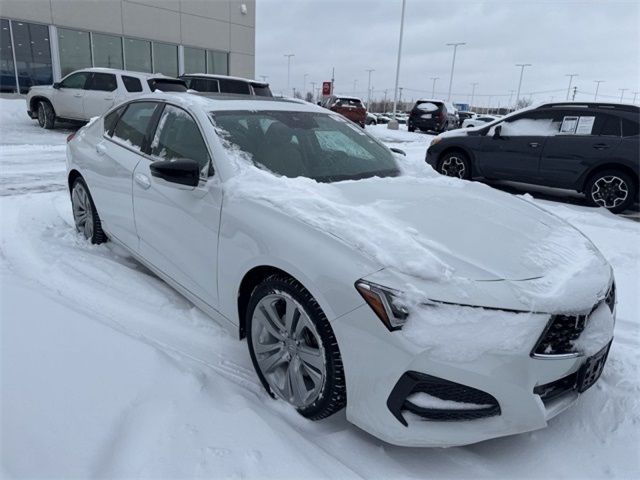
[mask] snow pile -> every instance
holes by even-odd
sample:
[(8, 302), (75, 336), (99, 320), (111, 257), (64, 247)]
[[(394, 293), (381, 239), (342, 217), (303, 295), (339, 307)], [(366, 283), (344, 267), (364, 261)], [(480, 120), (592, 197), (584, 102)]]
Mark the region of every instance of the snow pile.
[(451, 410), (475, 410), (487, 408), (493, 406), (488, 404), (478, 404), (445, 400), (439, 398), (428, 394), (424, 392), (416, 392), (407, 397), (408, 401), (421, 408), (428, 409)]
[(611, 339), (611, 333), (613, 329), (614, 318), (610, 313), (609, 308), (604, 302), (587, 318), (585, 328), (578, 339), (573, 342), (573, 346), (580, 352), (586, 356), (590, 356), (599, 352)]
[(530, 350), (534, 345), (539, 334), (548, 320), (548, 315), (528, 313), (517, 313), (488, 309), (455, 305), (440, 304), (426, 305), (421, 303), (409, 306), (410, 314), (401, 334), (410, 342), (421, 347), (435, 360), (458, 362), (472, 362), (486, 353), (506, 354)]
[(559, 123), (554, 123), (552, 119), (541, 119), (537, 120), (533, 119), (521, 119), (514, 121), (501, 123), (501, 135), (506, 136), (545, 136), (557, 134), (559, 130)]

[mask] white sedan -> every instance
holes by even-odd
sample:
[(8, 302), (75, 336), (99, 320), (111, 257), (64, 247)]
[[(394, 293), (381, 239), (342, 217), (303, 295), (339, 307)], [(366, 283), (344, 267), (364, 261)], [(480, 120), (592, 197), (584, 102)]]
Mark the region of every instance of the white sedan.
[(409, 172), (383, 144), (341, 116), (316, 106), (273, 99), (258, 100), (214, 99), (188, 94), (153, 94), (119, 105), (69, 138), (67, 153), (68, 182), (76, 227), (92, 244), (112, 240), (241, 339), (245, 337), (256, 372), (268, 393), (292, 405), (301, 415), (317, 421), (346, 408), (346, 419), (392, 444), (419, 446), (459, 445), (541, 428), (596, 382), (605, 363), (613, 334), (615, 291), (611, 268), (590, 241), (569, 225), (524, 200), (475, 183)]

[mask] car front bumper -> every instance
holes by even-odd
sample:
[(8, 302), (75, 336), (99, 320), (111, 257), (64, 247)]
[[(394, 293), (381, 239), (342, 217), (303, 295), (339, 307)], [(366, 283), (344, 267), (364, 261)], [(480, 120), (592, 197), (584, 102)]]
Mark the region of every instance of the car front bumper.
[[(544, 428), (549, 420), (573, 404), (579, 396), (578, 389), (570, 386), (544, 402), (539, 394), (541, 386), (554, 385), (563, 378), (577, 378), (586, 360), (586, 356), (547, 358), (534, 358), (530, 353), (547, 326), (550, 314), (531, 314), (529, 318), (532, 335), (530, 347), (519, 352), (507, 354), (489, 351), (472, 361), (454, 362), (435, 358), (429, 350), (418, 346), (409, 340), (399, 331), (389, 332), (367, 305), (363, 305), (333, 322), (333, 326), (341, 351), (347, 384), (347, 419), (369, 433), (391, 444), (406, 446), (456, 446), (474, 443), (493, 438)], [(403, 404), (408, 387), (401, 385), (417, 375), (422, 375), (484, 393), (494, 398), (499, 406), (499, 412), (485, 417), (457, 419), (444, 415), (436, 419), (426, 419), (406, 410), (400, 411), (398, 406)], [(599, 348), (607, 350), (613, 334), (614, 315), (605, 304), (600, 304), (601, 314), (610, 316), (611, 330), (609, 340)]]

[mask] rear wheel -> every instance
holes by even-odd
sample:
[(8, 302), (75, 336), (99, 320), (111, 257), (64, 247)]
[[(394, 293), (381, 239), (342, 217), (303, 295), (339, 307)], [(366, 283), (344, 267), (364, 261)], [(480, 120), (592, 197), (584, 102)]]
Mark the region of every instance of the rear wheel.
[(598, 172), (590, 177), (586, 184), (584, 192), (589, 203), (593, 206), (603, 207), (614, 213), (619, 213), (631, 207), (637, 195), (637, 185), (629, 175), (624, 172), (613, 169)]
[(411, 125), (408, 126), (408, 131), (410, 132), (414, 132), (416, 129), (416, 127)]
[(71, 192), (72, 207), (74, 220), (77, 231), (83, 234), (85, 238), (93, 244), (100, 244), (108, 240), (102, 229), (100, 219), (86, 184), (82, 178), (76, 178), (73, 184)]
[(55, 124), (55, 115), (52, 105), (47, 101), (43, 100), (38, 103), (37, 112), (37, 117), (39, 125), (43, 128), (48, 129), (53, 129)]
[(251, 295), (247, 311), (247, 321), (248, 344), (253, 365), (262, 383), (269, 392), (294, 406), (302, 416), (315, 420), (325, 418), (342, 409), (346, 404), (346, 392), (345, 379), (340, 352), (331, 327), (319, 304), (304, 287), (292, 278), (275, 273), (267, 278), (255, 288)]
[(456, 152), (449, 152), (443, 156), (438, 164), (438, 172), (443, 175), (463, 179), (471, 179), (471, 166), (468, 157), (464, 153), (455, 151)]

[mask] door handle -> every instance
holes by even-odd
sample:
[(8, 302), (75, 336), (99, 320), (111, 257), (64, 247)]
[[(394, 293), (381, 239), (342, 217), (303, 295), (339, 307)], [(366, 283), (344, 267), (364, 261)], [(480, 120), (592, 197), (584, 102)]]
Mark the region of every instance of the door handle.
[(104, 100), (106, 100), (110, 101), (114, 99), (113, 97), (104, 97)]
[(147, 189), (150, 188), (151, 184), (150, 179), (145, 175), (140, 173), (136, 173), (134, 177), (136, 183), (140, 185), (143, 189)]
[(106, 152), (106, 147), (104, 144), (100, 143), (96, 145), (96, 150), (97, 154), (101, 156), (105, 154)]
[(607, 149), (611, 146), (609, 144), (601, 143), (597, 143), (599, 144), (594, 144), (593, 147), (594, 148), (598, 150), (602, 150)]
[(539, 147), (540, 145), (540, 143), (536, 142), (530, 142), (529, 145), (530, 147), (535, 148)]
[(82, 94), (74, 94), (73, 96), (76, 98), (81, 98), (82, 96)]

